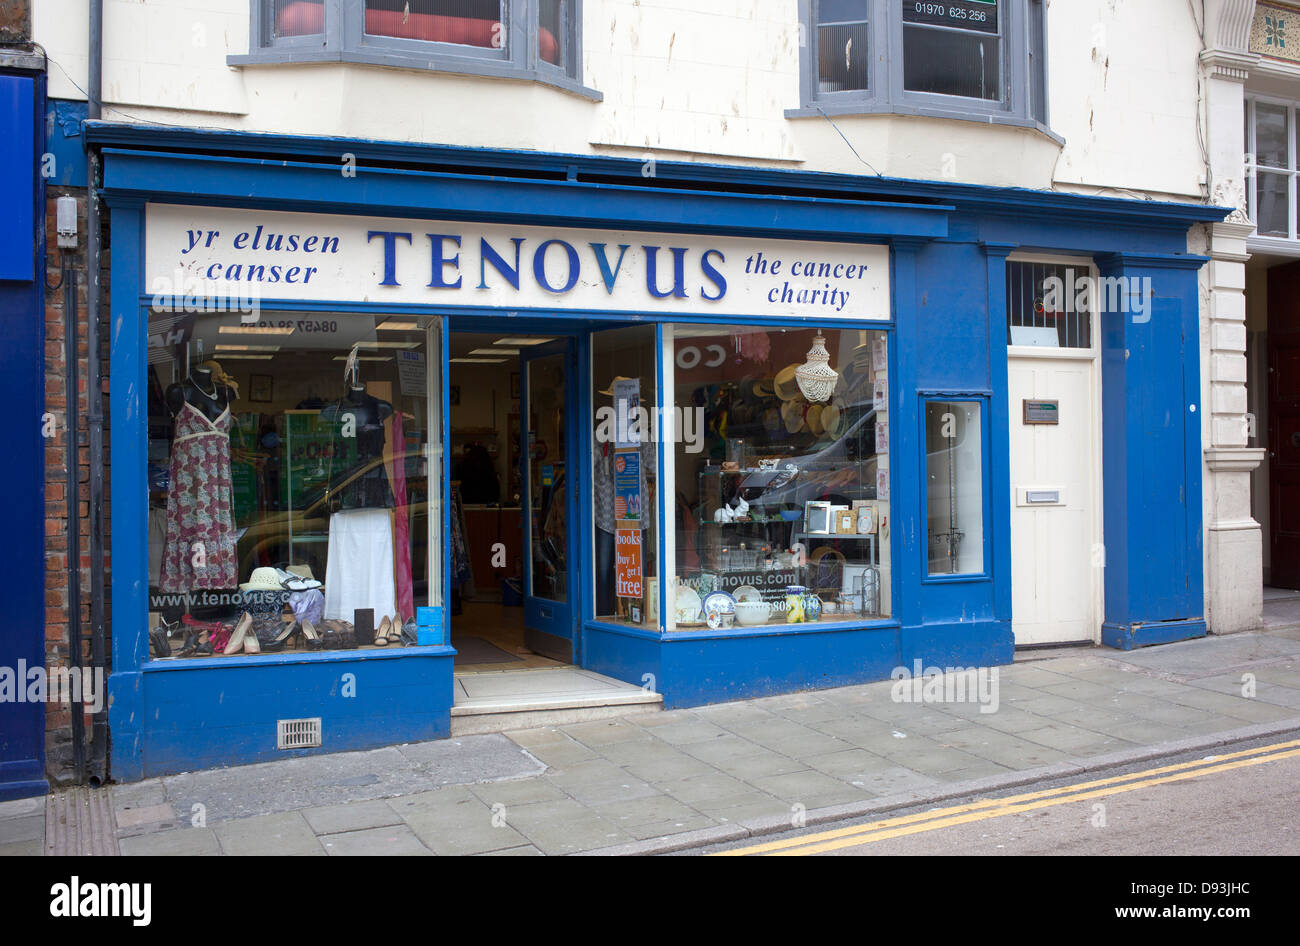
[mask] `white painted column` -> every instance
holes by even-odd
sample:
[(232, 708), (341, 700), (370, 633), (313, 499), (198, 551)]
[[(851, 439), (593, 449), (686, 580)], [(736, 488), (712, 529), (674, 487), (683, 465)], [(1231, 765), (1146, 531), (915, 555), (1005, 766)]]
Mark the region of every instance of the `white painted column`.
[(1244, 83), (1258, 58), (1248, 51), (1249, 31), (1255, 5), (1254, 0), (1207, 0), (1205, 7), (1206, 50), (1201, 54), (1209, 190), (1212, 203), (1237, 208), (1224, 222), (1207, 227), (1209, 263), (1202, 275), (1201, 339), (1204, 466), (1205, 580), (1206, 618), (1211, 633), (1224, 634), (1259, 627), (1262, 611), (1262, 530), (1251, 514), (1250, 474), (1263, 459), (1263, 449), (1249, 448), (1246, 388), (1245, 265), (1247, 259), (1246, 238), (1255, 232), (1245, 213), (1244, 118)]

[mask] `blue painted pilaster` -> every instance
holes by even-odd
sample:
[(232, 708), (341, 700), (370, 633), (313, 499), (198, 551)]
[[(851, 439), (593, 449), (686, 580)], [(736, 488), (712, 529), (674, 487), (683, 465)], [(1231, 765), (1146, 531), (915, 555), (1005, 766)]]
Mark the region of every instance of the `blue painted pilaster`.
[(1198, 271), (1206, 258), (1179, 254), (1149, 255), (1118, 253), (1098, 257), (1101, 278), (1096, 309), (1100, 312), (1102, 335), (1104, 545), (1105, 549), (1105, 619), (1102, 628), (1102, 643), (1124, 649), (1204, 636), (1201, 510)]

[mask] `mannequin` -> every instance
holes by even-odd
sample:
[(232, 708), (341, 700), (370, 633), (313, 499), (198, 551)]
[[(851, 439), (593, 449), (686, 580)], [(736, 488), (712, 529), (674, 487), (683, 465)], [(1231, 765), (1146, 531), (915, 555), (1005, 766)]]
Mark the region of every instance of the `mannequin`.
[(232, 512), (233, 487), (231, 478), (229, 432), (231, 425), (231, 404), (238, 395), (237, 387), (214, 360), (195, 367), (184, 381), (169, 386), (164, 397), (174, 422), (163, 560), (159, 584), (162, 592), (185, 593), (192, 591), (233, 589), (238, 583), (236, 543)]
[[(234, 399), (235, 393), (230, 386), (214, 376), (214, 362), (207, 362), (193, 368), (183, 381), (170, 385), (165, 392), (165, 403), (174, 420), (187, 403), (200, 411), (210, 421), (216, 421)], [(222, 373), (222, 378), (229, 381)]]
[(392, 507), (396, 504), (383, 460), (385, 449), (384, 422), (395, 413), (392, 405), (369, 394), (359, 379), (355, 360), (350, 360), (345, 371), (345, 391), (342, 397), (321, 411), (321, 418), (335, 424), (335, 448), (330, 463), (329, 504), (334, 513), (330, 516), (327, 560), (325, 618), (353, 621), (357, 609), (373, 608), (375, 621), (396, 614), (396, 598)]

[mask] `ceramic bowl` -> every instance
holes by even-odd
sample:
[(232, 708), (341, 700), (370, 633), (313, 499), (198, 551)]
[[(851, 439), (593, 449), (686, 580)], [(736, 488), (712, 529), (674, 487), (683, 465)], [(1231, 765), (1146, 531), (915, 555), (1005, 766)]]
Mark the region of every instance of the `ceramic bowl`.
[(771, 608), (767, 603), (760, 600), (746, 600), (737, 602), (735, 606), (735, 618), (742, 626), (755, 626), (764, 624), (771, 618)]

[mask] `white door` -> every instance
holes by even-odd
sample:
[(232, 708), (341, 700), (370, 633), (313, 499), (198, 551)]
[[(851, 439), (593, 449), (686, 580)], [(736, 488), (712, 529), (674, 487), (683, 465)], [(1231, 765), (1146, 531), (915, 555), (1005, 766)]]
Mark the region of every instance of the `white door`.
[[(1013, 629), (1016, 645), (1098, 641), (1102, 566), (1097, 495), (1100, 444), (1096, 423), (1095, 359), (1091, 357), (1009, 356), (1010, 434), (1012, 501), (1012, 543)], [(1056, 402), (1055, 412), (1046, 403), (1035, 405), (1030, 420), (1056, 414), (1056, 423), (1027, 423), (1024, 402)]]

